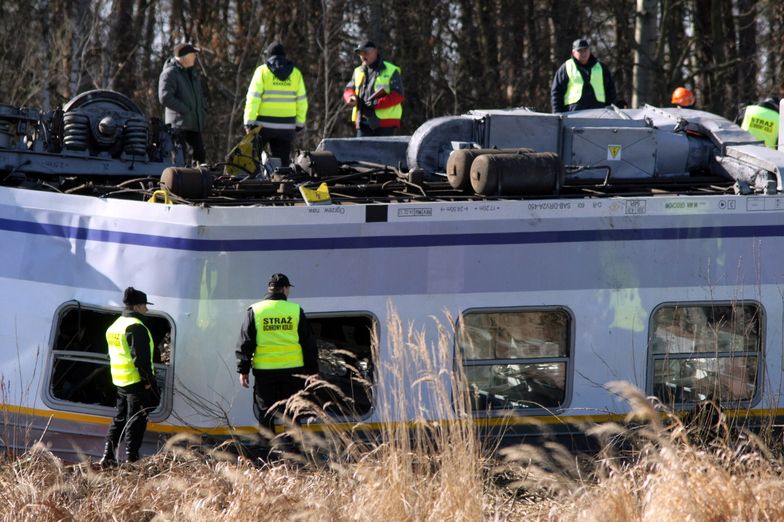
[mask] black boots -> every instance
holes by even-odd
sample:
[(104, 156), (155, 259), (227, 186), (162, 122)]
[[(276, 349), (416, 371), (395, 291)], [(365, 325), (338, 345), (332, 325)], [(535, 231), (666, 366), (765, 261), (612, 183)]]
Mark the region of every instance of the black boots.
[(97, 464), (102, 468), (107, 468), (116, 466), (117, 462), (115, 452), (115, 445), (110, 441), (106, 441), (105, 444), (104, 452), (101, 459)]
[(126, 453), (127, 455), (126, 462), (131, 463), (136, 462), (140, 459), (139, 454), (138, 447), (135, 451), (127, 447), (126, 448)]

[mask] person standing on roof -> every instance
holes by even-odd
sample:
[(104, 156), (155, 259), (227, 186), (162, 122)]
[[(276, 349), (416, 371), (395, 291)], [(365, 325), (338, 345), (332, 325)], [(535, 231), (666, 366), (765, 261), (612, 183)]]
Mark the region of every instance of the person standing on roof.
[(194, 67), (200, 49), (188, 43), (181, 43), (174, 48), (174, 56), (166, 62), (159, 77), (158, 92), (159, 101), (165, 109), (165, 124), (170, 125), (174, 132), (174, 139), (191, 145), (193, 153), (193, 159), (198, 163), (204, 163), (206, 159), (206, 152), (202, 136), (202, 132), (205, 127), (206, 115), (206, 103), (202, 88), (202, 83), (198, 68)]
[(779, 100), (775, 97), (769, 97), (755, 104), (747, 106), (741, 112), (735, 122), (740, 122), (741, 128), (751, 134), (756, 138), (763, 141), (767, 147), (777, 149), (779, 122)]
[(691, 89), (683, 86), (679, 86), (672, 92), (671, 103), (679, 108), (690, 109), (694, 109), (696, 104), (696, 97)]
[(574, 41), (572, 45), (571, 57), (559, 67), (554, 76), (551, 88), (551, 101), (553, 113), (568, 112), (579, 110), (601, 108), (617, 103), (617, 97), (614, 82), (609, 68), (594, 57), (591, 52), (589, 40), (582, 38)]
[(117, 398), (115, 415), (106, 436), (104, 452), (99, 465), (106, 467), (116, 464), (116, 451), (122, 435), (125, 435), (127, 462), (136, 462), (139, 458), (139, 452), (147, 425), (148, 413), (156, 407), (159, 401), (160, 393), (156, 381), (153, 361), (154, 353), (154, 343), (151, 333), (142, 321), (149, 302), (146, 294), (129, 286), (124, 292), (123, 301), (125, 308), (120, 317), (107, 329), (106, 334), (112, 381), (117, 388)]
[(346, 104), (353, 108), (351, 119), (354, 124), (357, 136), (392, 136), (397, 128), (399, 128), (402, 115), (402, 104), (405, 98), (400, 68), (382, 58), (376, 45), (371, 41), (366, 41), (355, 47), (354, 52), (360, 56), (361, 65), (355, 68), (351, 79), (344, 89), (343, 99)]
[(292, 285), (286, 275), (278, 273), (271, 276), (264, 299), (250, 306), (246, 312), (236, 350), (240, 386), (249, 388), (249, 373), (252, 369), (254, 377), (254, 414), (261, 425), (273, 432), (275, 416), (284, 408), (275, 404), (288, 399), (304, 388), (303, 375), (318, 374), (318, 353), (316, 343), (304, 312), (299, 305), (287, 300)]
[(244, 126), (246, 134), (260, 126), (259, 134), (263, 146), (269, 145), (271, 156), (279, 158), (285, 166), (290, 163), (292, 146), (296, 133), (305, 128), (308, 104), (305, 84), (300, 70), (287, 58), (283, 45), (276, 41), (266, 48), (267, 61), (255, 70), (253, 77), (248, 88), (244, 113)]

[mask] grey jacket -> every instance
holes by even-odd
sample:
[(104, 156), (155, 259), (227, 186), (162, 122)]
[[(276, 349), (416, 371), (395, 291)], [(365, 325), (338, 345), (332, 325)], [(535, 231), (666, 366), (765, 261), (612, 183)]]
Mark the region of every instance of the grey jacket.
[(195, 66), (188, 69), (184, 68), (173, 56), (165, 64), (159, 78), (158, 95), (160, 102), (165, 108), (165, 123), (171, 125), (175, 129), (194, 131), (201, 131), (205, 128), (206, 104), (200, 76), (198, 70)]

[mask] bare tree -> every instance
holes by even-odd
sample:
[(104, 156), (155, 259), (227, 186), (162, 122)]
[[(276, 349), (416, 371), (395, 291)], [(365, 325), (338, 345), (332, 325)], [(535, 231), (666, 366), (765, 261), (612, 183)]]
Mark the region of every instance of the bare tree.
[(264, 47), (276, 38), (284, 43), (290, 57), (302, 71), (309, 93), (310, 109), (306, 131), (298, 137), (298, 145), (308, 149), (327, 136), (348, 136), (353, 130), (340, 95), (358, 60), (352, 49), (360, 39), (370, 38), (381, 46), (383, 56), (401, 67), (406, 93), (401, 132), (410, 133), (428, 118), (480, 108), (527, 106), (549, 111), (549, 89), (553, 73), (569, 55), (571, 41), (584, 35), (592, 40), (595, 54), (613, 70), (619, 97), (638, 103), (666, 103), (674, 86), (692, 83), (702, 107), (732, 118), (738, 103), (752, 101), (765, 94), (780, 94), (784, 44), (784, 3), (749, 0), (588, 0), (578, 3), (562, 0), (406, 0), (353, 3), (341, 0), (35, 0), (32, 10), (24, 0), (3, 0), (0, 11), (0, 102), (31, 105), (48, 110), (91, 88), (114, 88), (130, 96), (150, 116), (163, 116), (157, 97), (157, 78), (175, 43), (190, 41), (203, 47), (199, 63), (208, 95), (208, 128), (204, 135), (209, 157), (218, 160), (242, 134), (240, 118), (253, 69), (264, 61)]
[(632, 106), (638, 107), (644, 103), (655, 103), (656, 99), (654, 81), (656, 70), (655, 57), (657, 53), (657, 34), (656, 36), (658, 2), (654, 0), (637, 0), (635, 18), (635, 38)]

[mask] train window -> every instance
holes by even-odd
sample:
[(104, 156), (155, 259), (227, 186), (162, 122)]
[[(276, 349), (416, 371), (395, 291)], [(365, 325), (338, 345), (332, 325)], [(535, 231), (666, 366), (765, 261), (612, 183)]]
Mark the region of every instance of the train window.
[(723, 402), (751, 401), (757, 395), (762, 351), (762, 309), (758, 304), (742, 303), (724, 303), (662, 305), (654, 311), (651, 321), (649, 344), (650, 363), (649, 368), (652, 393), (667, 405), (712, 400)]
[(567, 376), (569, 372), (571, 317), (566, 310), (560, 309), (473, 311), (464, 313), (460, 322), (457, 337), (463, 360), (465, 374), (470, 387), (474, 410), (478, 411), (494, 409), (549, 408), (562, 406), (566, 400)]
[(319, 353), (319, 376), (335, 387), (322, 387), (315, 392), (315, 402), (331, 415), (345, 417), (362, 417), (370, 412), (372, 405), (372, 388), (374, 372), (372, 350), (374, 319), (368, 315), (352, 315), (308, 314), (308, 319), (317, 341)]
[[(103, 309), (74, 302), (60, 308), (55, 322), (56, 326), (52, 349), (51, 364), (48, 370), (48, 383), (47, 404), (56, 409), (111, 415), (116, 401), (116, 389), (112, 382), (109, 366), (108, 350), (105, 335), (107, 329), (121, 313), (116, 310)], [(160, 418), (170, 400), (172, 349), (172, 324), (167, 318), (148, 313), (143, 320), (153, 337), (155, 347), (154, 360), (157, 381), (162, 393), (161, 403), (151, 415), (153, 419)]]

